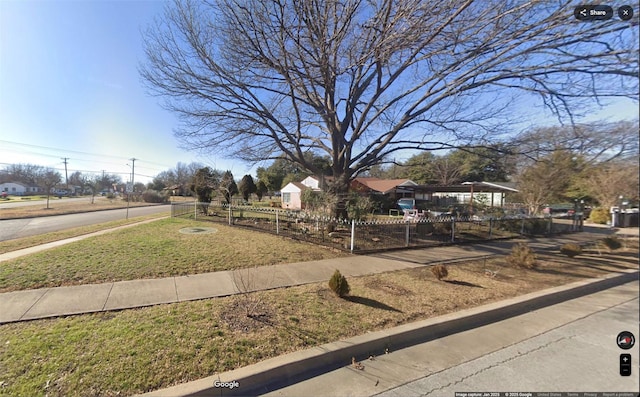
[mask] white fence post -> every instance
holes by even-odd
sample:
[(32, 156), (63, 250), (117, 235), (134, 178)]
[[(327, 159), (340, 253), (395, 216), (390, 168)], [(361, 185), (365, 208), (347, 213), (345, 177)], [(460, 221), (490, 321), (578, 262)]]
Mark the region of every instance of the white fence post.
[(229, 208), (229, 214), (228, 214), (229, 216), (228, 221), (229, 225), (232, 225), (232, 214), (231, 203), (228, 204)]
[(354, 250), (355, 234), (355, 220), (352, 219), (351, 229), (351, 233), (350, 250), (352, 254)]
[(451, 242), (455, 242), (455, 218), (452, 217), (452, 227), (451, 238)]
[(276, 234), (279, 235), (279, 210), (276, 209)]
[(406, 220), (405, 240), (405, 247), (407, 247), (409, 246), (410, 234), (410, 222)]
[(198, 202), (196, 200), (194, 203), (194, 219), (197, 220), (197, 206)]

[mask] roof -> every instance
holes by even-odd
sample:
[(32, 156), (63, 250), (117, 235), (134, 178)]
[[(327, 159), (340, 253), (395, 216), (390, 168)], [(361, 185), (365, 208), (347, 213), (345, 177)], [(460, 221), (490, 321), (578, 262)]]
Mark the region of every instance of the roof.
[(26, 187), (30, 187), (28, 185), (21, 182), (2, 182), (4, 183), (0, 183), (0, 185), (10, 184), (19, 185), (26, 188)]
[[(311, 188), (305, 185), (300, 182), (289, 182), (288, 184), (284, 186), (281, 190), (281, 192), (303, 191), (307, 189), (311, 189)], [(295, 187), (298, 189), (291, 189), (291, 187)]]
[(417, 184), (409, 179), (383, 179), (368, 177), (359, 177), (354, 180), (372, 190), (382, 193), (387, 193), (396, 189), (400, 187), (410, 187), (417, 186)]
[(465, 183), (454, 185), (419, 185), (412, 189), (413, 190), (423, 192), (441, 193), (452, 192), (471, 192), (471, 185), (473, 185), (473, 192), (518, 192), (514, 183), (508, 182), (465, 182)]

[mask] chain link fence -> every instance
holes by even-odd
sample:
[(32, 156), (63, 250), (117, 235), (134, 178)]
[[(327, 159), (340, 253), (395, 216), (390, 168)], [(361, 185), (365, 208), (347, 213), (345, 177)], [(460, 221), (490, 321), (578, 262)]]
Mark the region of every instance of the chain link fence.
[(412, 247), (426, 247), (438, 245), (486, 241), (521, 236), (543, 236), (580, 231), (582, 227), (581, 221), (562, 222), (552, 217), (489, 218), (444, 216), (418, 219), (394, 218), (385, 219), (380, 217), (370, 220), (347, 220), (283, 209), (231, 205), (216, 203), (192, 203), (173, 203), (171, 207), (171, 216), (225, 224), (236, 227), (242, 227), (323, 245), (346, 251), (362, 253)]

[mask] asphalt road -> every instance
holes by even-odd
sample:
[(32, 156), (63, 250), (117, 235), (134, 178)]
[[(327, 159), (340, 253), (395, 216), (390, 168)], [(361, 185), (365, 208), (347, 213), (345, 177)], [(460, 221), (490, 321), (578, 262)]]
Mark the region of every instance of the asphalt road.
[[(42, 200), (32, 200), (10, 201), (4, 201), (0, 202), (0, 211), (4, 208), (9, 208), (22, 207), (36, 205), (46, 204), (46, 199)], [(62, 201), (55, 196), (52, 195), (50, 198), (50, 202), (52, 205), (57, 202), (62, 202), (66, 203), (75, 202), (85, 202), (89, 199), (86, 197), (82, 197), (76, 198), (72, 197), (68, 198), (66, 197), (62, 199)], [(97, 200), (101, 199), (101, 197), (97, 196), (94, 198)]]
[[(74, 214), (41, 217), (25, 219), (5, 220), (0, 220), (0, 241), (30, 236), (72, 228), (76, 227), (96, 224), (126, 218), (127, 209), (118, 209), (116, 210), (99, 211)], [(170, 209), (170, 205), (159, 205), (161, 206), (138, 207), (133, 207), (129, 209), (129, 217), (133, 217), (165, 212), (169, 213)]]
[[(272, 392), (268, 396), (299, 396), (303, 395), (404, 397), (419, 396), (454, 397), (456, 392), (519, 392), (639, 392), (639, 355), (638, 342), (631, 350), (623, 350), (616, 345), (617, 334), (622, 331), (630, 331), (638, 338), (639, 319), (638, 282), (632, 282), (505, 320), (414, 346), (362, 361), (363, 369), (356, 369), (350, 365)], [(632, 374), (627, 377), (620, 376), (619, 363), (621, 353), (630, 353), (632, 357)]]

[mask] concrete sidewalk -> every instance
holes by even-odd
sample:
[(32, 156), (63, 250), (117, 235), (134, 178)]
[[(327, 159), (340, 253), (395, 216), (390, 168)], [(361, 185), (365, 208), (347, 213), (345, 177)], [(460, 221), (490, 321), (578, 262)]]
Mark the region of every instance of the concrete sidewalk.
[[(5, 323), (68, 315), (125, 309), (231, 295), (236, 293), (285, 287), (327, 281), (336, 268), (346, 276), (359, 276), (399, 270), (438, 263), (447, 263), (491, 256), (508, 254), (513, 244), (526, 240), (535, 251), (554, 249), (567, 242), (587, 243), (604, 237), (601, 233), (580, 233), (544, 238), (503, 240), (470, 245), (457, 245), (398, 251), (362, 256), (354, 255), (342, 258), (269, 266), (237, 271), (228, 271), (154, 279), (147, 279), (19, 291), (0, 294), (0, 324)], [(238, 281), (239, 275), (247, 278), (249, 271), (254, 284), (250, 291), (239, 291), (234, 280)]]

